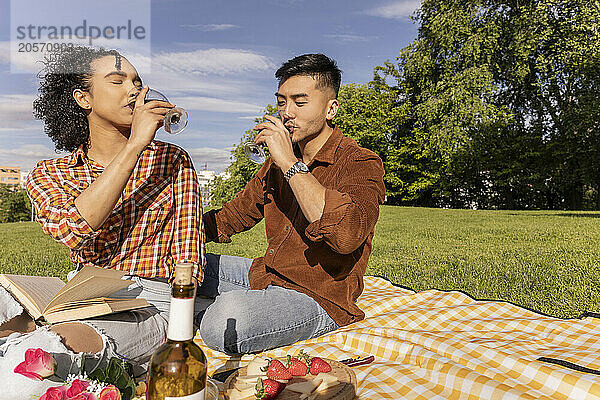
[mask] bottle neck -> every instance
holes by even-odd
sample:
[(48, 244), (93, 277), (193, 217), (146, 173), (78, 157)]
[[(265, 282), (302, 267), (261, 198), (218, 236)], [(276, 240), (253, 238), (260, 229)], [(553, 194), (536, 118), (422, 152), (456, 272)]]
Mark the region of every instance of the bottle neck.
[(174, 341), (185, 341), (193, 339), (194, 329), (193, 323), (194, 303), (194, 290), (191, 291), (191, 298), (187, 292), (184, 298), (181, 293), (176, 293), (175, 287), (171, 297), (169, 316), (169, 321), (168, 325), (167, 338)]

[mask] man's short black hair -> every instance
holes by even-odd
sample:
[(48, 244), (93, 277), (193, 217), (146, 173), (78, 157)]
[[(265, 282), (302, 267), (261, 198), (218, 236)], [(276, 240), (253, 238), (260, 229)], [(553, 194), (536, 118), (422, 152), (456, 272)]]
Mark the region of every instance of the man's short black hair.
[(330, 88), (334, 90), (335, 96), (337, 98), (341, 82), (341, 75), (342, 71), (338, 68), (336, 62), (323, 54), (304, 54), (287, 61), (276, 71), (275, 76), (278, 80), (280, 86), (291, 77), (299, 75), (304, 75), (314, 77), (317, 81), (317, 89)]

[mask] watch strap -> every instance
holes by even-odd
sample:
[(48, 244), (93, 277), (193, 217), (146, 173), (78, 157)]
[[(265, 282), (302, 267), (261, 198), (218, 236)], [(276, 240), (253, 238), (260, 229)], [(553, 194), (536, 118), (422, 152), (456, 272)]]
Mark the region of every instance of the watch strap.
[(284, 174), (286, 181), (289, 181), (296, 173), (301, 172), (307, 173), (308, 171), (308, 167), (302, 161), (298, 161), (289, 168)]

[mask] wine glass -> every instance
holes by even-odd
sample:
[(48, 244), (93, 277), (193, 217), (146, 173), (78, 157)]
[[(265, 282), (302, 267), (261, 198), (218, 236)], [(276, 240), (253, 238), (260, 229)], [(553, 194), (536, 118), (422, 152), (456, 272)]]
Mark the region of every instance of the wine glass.
[[(164, 129), (167, 133), (175, 135), (181, 132), (187, 126), (188, 120), (188, 113), (182, 107), (175, 107), (170, 109), (164, 117)], [(149, 88), (144, 99), (145, 103), (154, 100), (169, 102), (166, 96), (156, 90)]]
[[(263, 146), (257, 144), (252, 141), (248, 141), (244, 143), (244, 151), (247, 158), (251, 161), (257, 164), (261, 164), (265, 162), (266, 156)], [(281, 117), (278, 111), (270, 115), (277, 118), (281, 118)]]

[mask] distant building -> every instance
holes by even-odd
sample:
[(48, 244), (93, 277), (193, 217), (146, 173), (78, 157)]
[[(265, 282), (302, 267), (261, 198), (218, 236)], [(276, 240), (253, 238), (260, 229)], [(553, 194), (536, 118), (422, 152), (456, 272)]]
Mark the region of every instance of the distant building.
[(20, 167), (16, 167), (0, 166), (0, 184), (9, 185), (20, 186), (21, 180), (21, 171)]
[(26, 186), (27, 178), (31, 171), (29, 170), (22, 170), (20, 173), (20, 184), (21, 188), (26, 188)]
[(224, 172), (217, 174), (213, 171), (206, 170), (197, 171), (198, 181), (200, 188), (203, 206), (209, 206), (211, 198), (210, 185), (212, 181), (216, 177), (220, 177), (227, 180), (230, 176), (228, 173)]
[(197, 176), (201, 194), (202, 200), (202, 205), (206, 206), (210, 205), (210, 199), (211, 195), (209, 186), (211, 181), (215, 178), (215, 171), (210, 171), (204, 170), (202, 171), (197, 171)]

